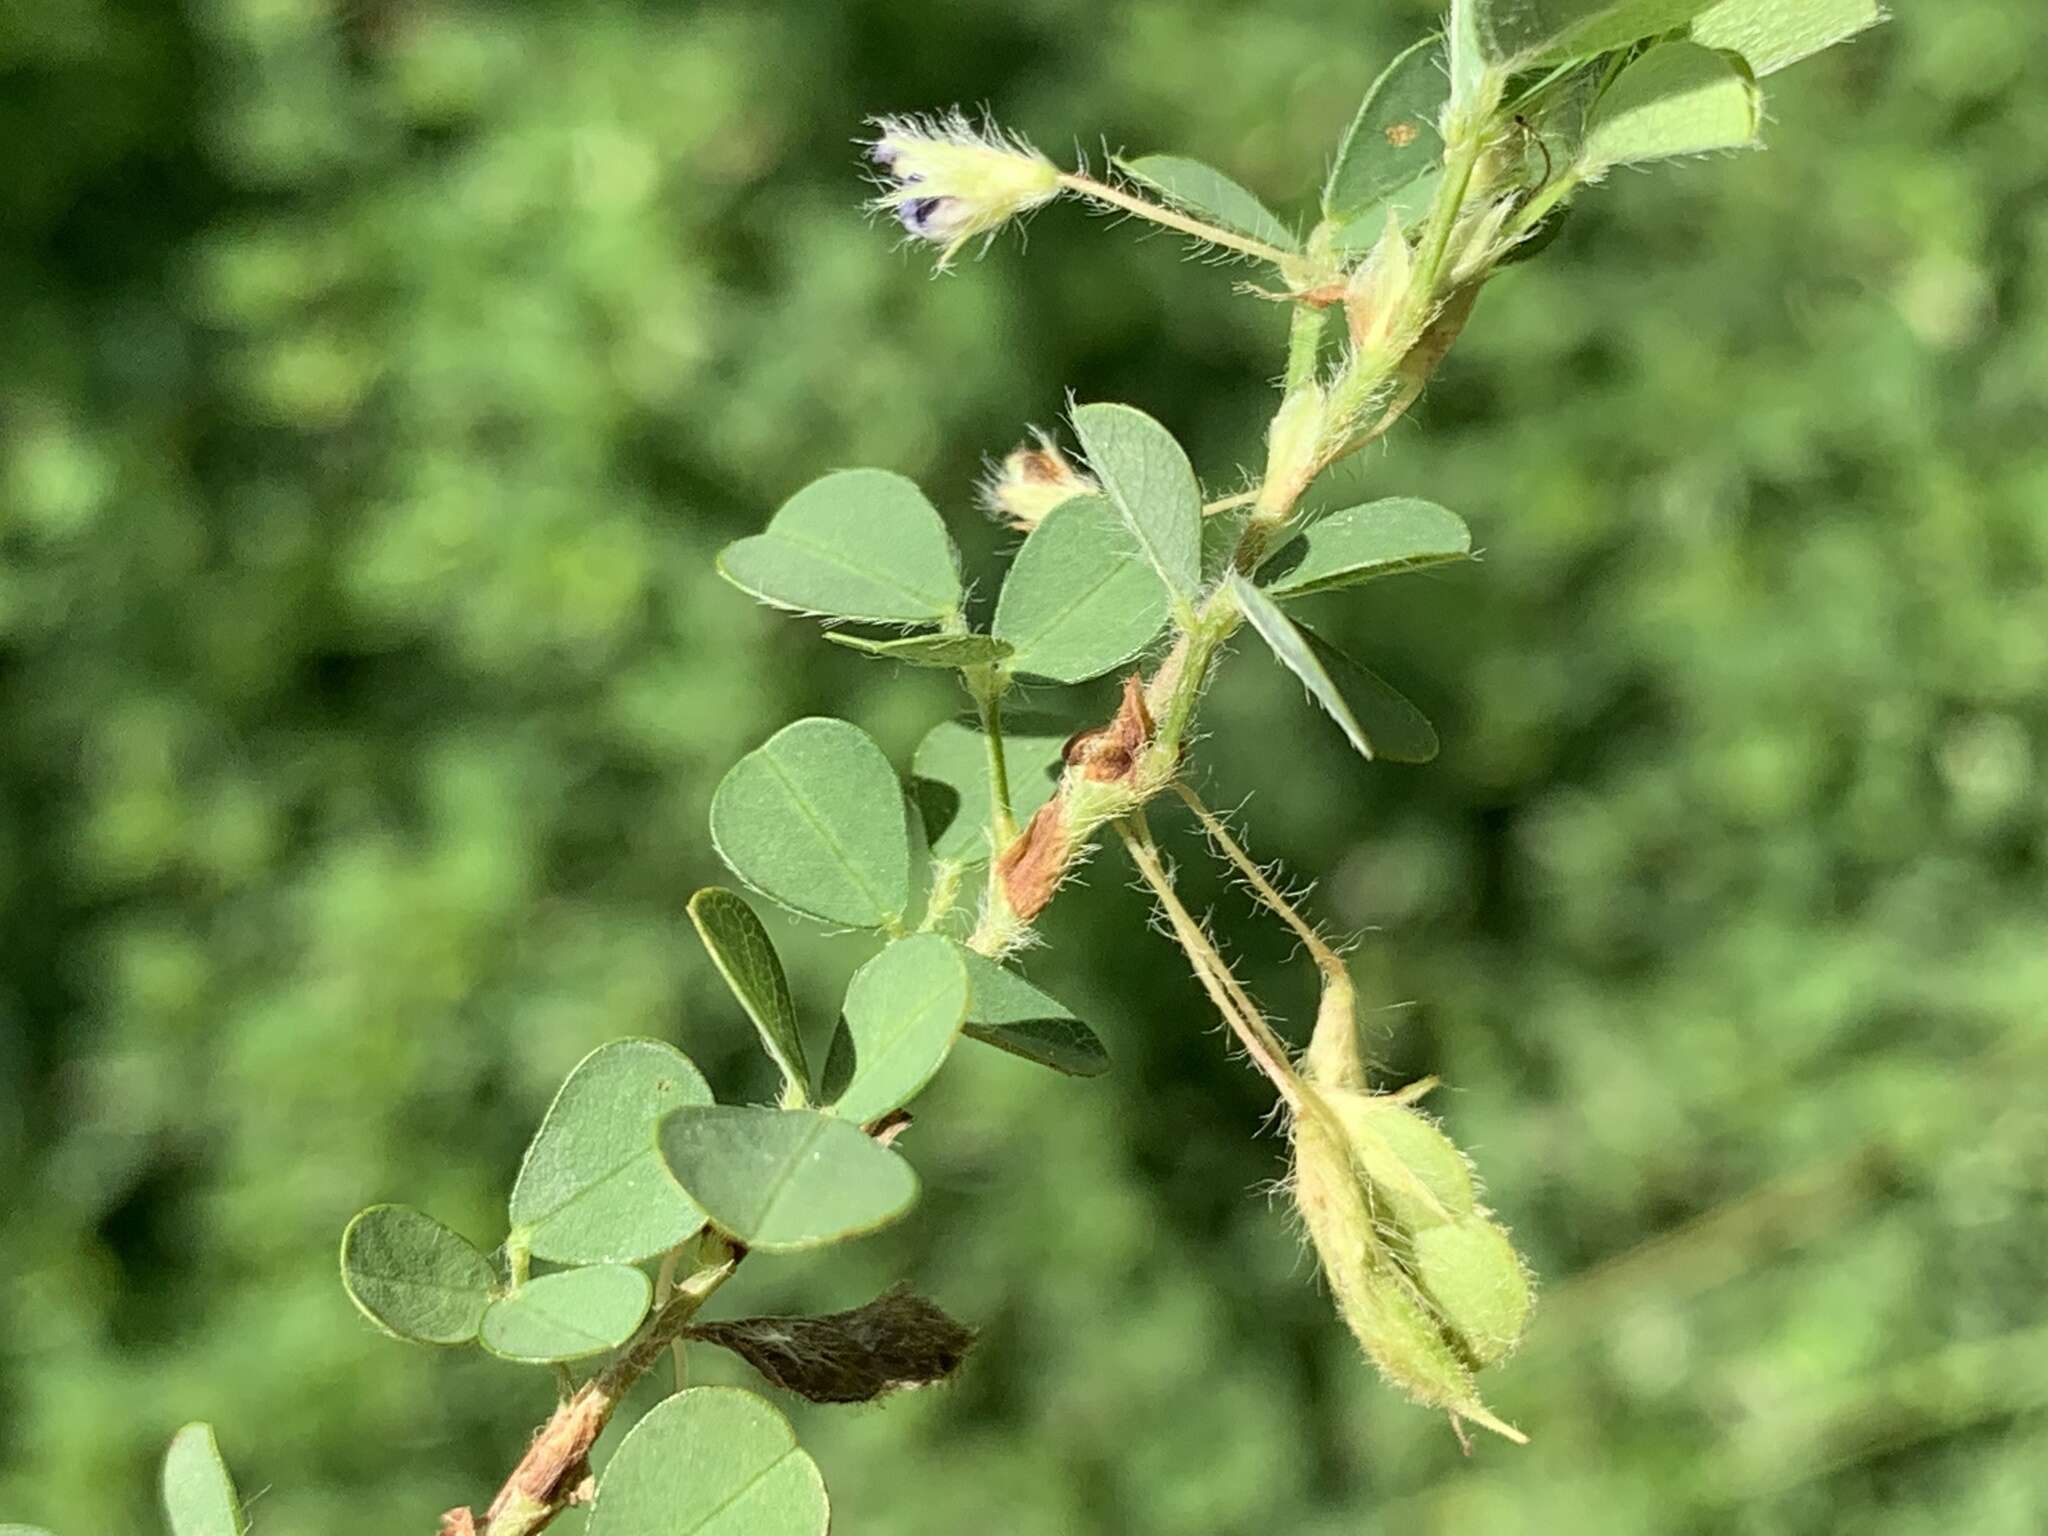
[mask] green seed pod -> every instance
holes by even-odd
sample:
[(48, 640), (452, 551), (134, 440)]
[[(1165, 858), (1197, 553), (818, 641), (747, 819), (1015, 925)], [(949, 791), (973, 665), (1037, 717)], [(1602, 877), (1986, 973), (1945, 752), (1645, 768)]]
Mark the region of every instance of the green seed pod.
[(1525, 1438), (1485, 1409), (1462, 1357), (1463, 1345), (1455, 1347), (1420, 1290), (1382, 1242), (1368, 1200), (1368, 1185), (1358, 1170), (1340, 1121), (1313, 1088), (1307, 1088), (1294, 1129), (1294, 1195), (1344, 1320), (1385, 1379), (1419, 1403), (1441, 1408), (1520, 1442)]
[(1415, 1232), (1412, 1239), (1412, 1262), (1415, 1278), (1443, 1320), (1455, 1346), (1474, 1369), (1504, 1358), (1519, 1343), (1532, 1308), (1532, 1294), (1527, 1271), (1503, 1228), (1479, 1215)]
[(1371, 1184), (1375, 1213), (1388, 1217), (1411, 1234), (1471, 1215), (1476, 1207), (1476, 1191), (1469, 1161), (1429, 1116), (1387, 1096), (1326, 1089), (1323, 1094), (1343, 1128), (1360, 1171)]

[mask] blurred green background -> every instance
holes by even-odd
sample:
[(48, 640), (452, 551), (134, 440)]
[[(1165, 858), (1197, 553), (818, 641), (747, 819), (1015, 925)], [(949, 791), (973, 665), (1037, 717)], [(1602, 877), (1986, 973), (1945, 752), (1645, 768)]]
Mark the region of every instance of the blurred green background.
[[(1364, 83), (1434, 12), (1392, 0), (860, 0), (490, 5), (428, 0), (17, 0), (0, 14), (0, 1510), (71, 1535), (153, 1529), (153, 1462), (178, 1423), (214, 1420), (263, 1532), (415, 1531), (492, 1489), (552, 1400), (546, 1373), (389, 1343), (356, 1317), (334, 1278), (337, 1234), (359, 1205), (406, 1199), (490, 1245), (518, 1154), (559, 1078), (595, 1042), (636, 1032), (678, 1040), (729, 1098), (766, 1093), (770, 1075), (683, 920), (689, 891), (718, 877), (703, 818), (722, 769), (793, 715), (846, 713), (897, 757), (958, 703), (944, 683), (840, 654), (719, 583), (710, 555), (826, 468), (875, 463), (916, 476), (958, 520), (986, 593), (1003, 537), (968, 508), (978, 468), (1077, 392), (1155, 411), (1219, 483), (1255, 457), (1285, 320), (1179, 250), (1058, 208), (946, 280), (863, 218), (855, 139), (865, 113), (984, 103), (1043, 143), (1199, 154), (1300, 211)], [(1422, 411), (1337, 492), (1430, 494), (1469, 516), (1485, 562), (1329, 600), (1327, 622), (1434, 714), (1446, 749), (1428, 769), (1364, 766), (1260, 654), (1239, 654), (1210, 702), (1203, 782), (1350, 932), (1390, 1077), (1442, 1072), (1446, 1113), (1546, 1283), (1533, 1339), (1489, 1394), (1535, 1441), (1460, 1454), (1442, 1421), (1390, 1399), (1338, 1325), (1268, 1184), (1282, 1159), (1256, 1076), (1228, 1059), (1198, 993), (1112, 855), (1054, 907), (1033, 977), (1091, 1016), (1119, 1058), (1113, 1076), (1080, 1085), (971, 1048), (924, 1102), (912, 1144), (929, 1199), (896, 1231), (811, 1260), (750, 1263), (720, 1312), (849, 1306), (906, 1275), (985, 1333), (963, 1380), (871, 1410), (797, 1412), (849, 1533), (2036, 1532), (2048, 1527), (2048, 777), (2048, 115), (2028, 71), (2048, 50), (2048, 11), (2025, 0), (1948, 0), (1773, 80), (1768, 152), (1613, 178), (1544, 257), (1497, 282)], [(1246, 975), (1301, 1039), (1311, 981), (1161, 813)], [(820, 1030), (862, 946), (785, 930), (799, 999)], [(1078, 723), (1103, 709), (1109, 683), (1041, 700)]]

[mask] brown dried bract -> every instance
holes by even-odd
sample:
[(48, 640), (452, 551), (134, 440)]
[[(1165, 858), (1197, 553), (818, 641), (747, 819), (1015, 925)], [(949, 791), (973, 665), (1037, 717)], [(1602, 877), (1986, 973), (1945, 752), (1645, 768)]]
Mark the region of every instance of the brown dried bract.
[(973, 1345), (975, 1332), (901, 1284), (862, 1307), (825, 1316), (748, 1318), (692, 1327), (688, 1336), (733, 1350), (775, 1385), (818, 1403), (868, 1403), (895, 1391), (943, 1382), (956, 1371)]
[(1107, 726), (1079, 733), (1068, 741), (1065, 751), (1065, 762), (1090, 781), (1112, 783), (1128, 777), (1135, 769), (1138, 757), (1154, 733), (1154, 723), (1146, 704), (1141, 680), (1135, 673), (1125, 679), (1124, 694), (1117, 714)]
[(469, 1507), (465, 1506), (443, 1512), (440, 1518), (439, 1536), (476, 1536), (476, 1527), (473, 1513)]
[(1006, 902), (1015, 915), (1027, 922), (1035, 919), (1051, 899), (1060, 882), (1067, 862), (1068, 841), (1062, 824), (1063, 812), (1061, 797), (1057, 796), (1039, 809), (1018, 838), (998, 857), (997, 868)]

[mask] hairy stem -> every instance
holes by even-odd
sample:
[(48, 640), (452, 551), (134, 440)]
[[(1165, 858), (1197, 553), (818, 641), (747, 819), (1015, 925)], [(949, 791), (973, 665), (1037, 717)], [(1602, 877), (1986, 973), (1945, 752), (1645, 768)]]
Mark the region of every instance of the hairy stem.
[[(591, 1448), (630, 1389), (678, 1343), (695, 1314), (737, 1268), (745, 1252), (722, 1237), (710, 1235), (704, 1240), (700, 1267), (676, 1285), (670, 1298), (642, 1327), (631, 1343), (599, 1374), (558, 1407), (492, 1501), (481, 1524), (470, 1526), (482, 1536), (536, 1536), (579, 1497)], [(444, 1516), (444, 1529), (462, 1527)]]
[(1299, 1111), (1303, 1088), (1290, 1063), (1288, 1051), (1237, 981), (1226, 961), (1179, 898), (1169, 874), (1140, 816), (1133, 816), (1118, 822), (1118, 831), (1133, 862), (1166, 913), (1175, 936), (1206, 992), (1253, 1062), (1267, 1076), (1290, 1108)]
[(992, 805), (991, 828), (997, 846), (1003, 846), (1015, 839), (1017, 833), (1001, 728), (1001, 709), (997, 689), (991, 684), (973, 689), (985, 746)]
[(1084, 175), (1066, 172), (1059, 179), (1063, 187), (1087, 200), (1117, 209), (1186, 234), (1205, 243), (1234, 250), (1280, 266), (1287, 266), (1298, 260), (1295, 254), (1188, 216), (1164, 205), (1155, 203)]

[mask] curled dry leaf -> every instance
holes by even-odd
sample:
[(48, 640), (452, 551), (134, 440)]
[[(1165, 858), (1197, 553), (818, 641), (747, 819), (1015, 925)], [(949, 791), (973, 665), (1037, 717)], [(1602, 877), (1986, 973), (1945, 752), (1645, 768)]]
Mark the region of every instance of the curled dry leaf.
[(938, 1383), (954, 1374), (973, 1345), (976, 1333), (901, 1283), (860, 1308), (816, 1317), (758, 1317), (692, 1326), (688, 1337), (724, 1347), (741, 1356), (771, 1383), (818, 1403), (869, 1403), (894, 1391)]

